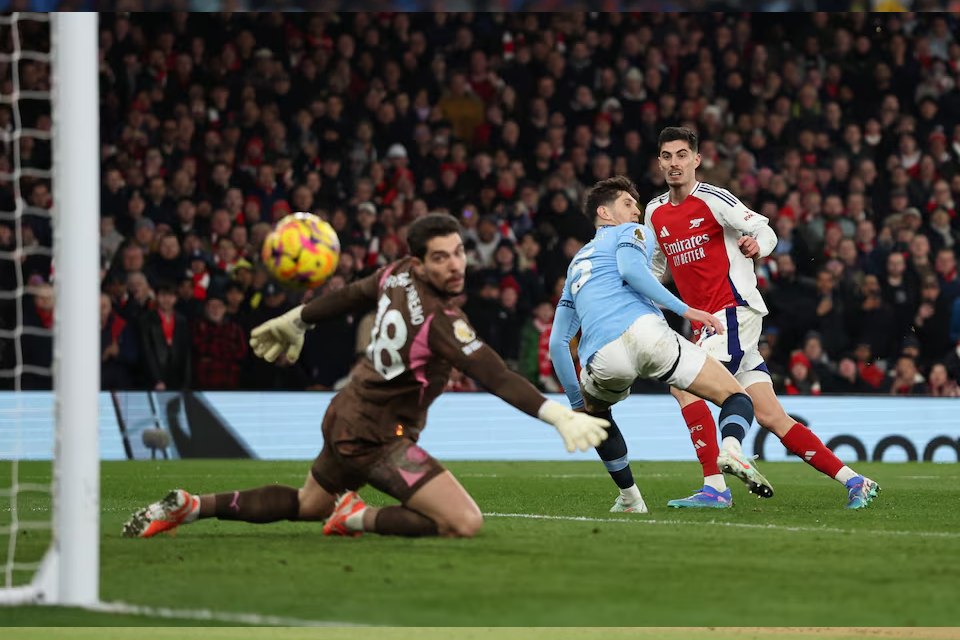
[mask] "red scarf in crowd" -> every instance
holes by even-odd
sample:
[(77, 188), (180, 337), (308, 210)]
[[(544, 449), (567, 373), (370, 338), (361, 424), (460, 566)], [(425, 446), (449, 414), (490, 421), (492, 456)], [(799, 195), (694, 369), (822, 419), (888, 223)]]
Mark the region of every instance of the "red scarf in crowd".
[(36, 308), (37, 313), (44, 328), (48, 329), (52, 327), (53, 321), (53, 309), (47, 310), (43, 310), (39, 308)]
[(880, 368), (867, 363), (858, 363), (858, 370), (861, 378), (875, 388), (879, 388), (883, 381), (884, 375)]
[(159, 309), (158, 314), (161, 320), (162, 329), (168, 346), (172, 346), (175, 327), (175, 312), (171, 313), (169, 317), (165, 316)]
[(538, 344), (538, 374), (542, 377), (548, 377), (553, 375), (553, 366), (549, 351), (549, 341), (552, 328), (552, 324), (542, 322), (538, 319), (533, 319), (534, 326), (540, 333)]
[(210, 274), (207, 270), (202, 273), (197, 273), (192, 276), (194, 285), (194, 298), (198, 300), (206, 300), (207, 292), (210, 282)]
[(941, 207), (945, 209), (953, 220), (957, 215), (955, 208), (939, 205), (936, 201), (931, 199), (927, 204), (927, 212), (932, 213), (936, 208)]
[(126, 321), (115, 313), (111, 312), (107, 321), (110, 325), (111, 339), (112, 342), (118, 342), (120, 335), (125, 327), (126, 325)]

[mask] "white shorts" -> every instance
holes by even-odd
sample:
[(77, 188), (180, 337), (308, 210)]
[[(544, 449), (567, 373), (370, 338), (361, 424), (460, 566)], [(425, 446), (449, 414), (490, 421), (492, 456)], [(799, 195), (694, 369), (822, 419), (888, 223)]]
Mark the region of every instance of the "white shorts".
[(617, 339), (598, 350), (581, 370), (580, 381), (584, 391), (592, 397), (612, 405), (626, 398), (636, 378), (655, 378), (681, 389), (685, 389), (691, 385), (706, 362), (706, 352), (671, 329), (663, 317), (653, 314), (647, 314), (639, 318)]
[(714, 315), (723, 322), (725, 330), (723, 335), (702, 333), (697, 344), (706, 350), (708, 354), (721, 362), (729, 370), (744, 389), (759, 382), (772, 383), (767, 367), (759, 352), (758, 345), (762, 329), (763, 315), (755, 310), (744, 306), (722, 309)]

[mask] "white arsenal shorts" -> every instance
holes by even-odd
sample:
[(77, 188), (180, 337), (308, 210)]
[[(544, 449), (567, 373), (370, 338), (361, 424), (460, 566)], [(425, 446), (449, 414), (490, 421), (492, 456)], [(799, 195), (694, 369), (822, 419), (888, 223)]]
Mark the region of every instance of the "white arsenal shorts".
[(762, 330), (763, 315), (750, 307), (738, 306), (721, 310), (714, 315), (724, 323), (725, 330), (722, 335), (704, 331), (700, 336), (698, 343), (707, 353), (721, 362), (734, 376), (744, 389), (761, 382), (772, 383), (768, 369), (758, 349), (758, 345)]

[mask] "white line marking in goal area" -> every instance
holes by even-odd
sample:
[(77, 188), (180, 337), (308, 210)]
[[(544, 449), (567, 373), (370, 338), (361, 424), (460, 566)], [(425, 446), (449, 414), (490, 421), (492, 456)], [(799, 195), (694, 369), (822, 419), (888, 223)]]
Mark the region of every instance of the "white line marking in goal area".
[(564, 516), (512, 513), (492, 513), (484, 513), (484, 517), (495, 517), (603, 523), (616, 523), (662, 525), (699, 526), (713, 526), (778, 531), (802, 532), (807, 533), (870, 534), (960, 539), (960, 533), (952, 532), (910, 531), (874, 529), (845, 529), (830, 527), (793, 526), (770, 524), (759, 524), (720, 522), (714, 520), (704, 521), (697, 521), (645, 519), (641, 517), (629, 518), (603, 518), (580, 516)]
[(374, 625), (341, 622), (304, 620), (300, 619), (247, 613), (218, 612), (204, 609), (196, 610), (185, 610), (137, 605), (121, 602), (102, 602), (85, 609), (92, 611), (117, 614), (145, 616), (169, 619), (196, 620), (212, 621), (255, 626), (304, 627), (365, 627)]

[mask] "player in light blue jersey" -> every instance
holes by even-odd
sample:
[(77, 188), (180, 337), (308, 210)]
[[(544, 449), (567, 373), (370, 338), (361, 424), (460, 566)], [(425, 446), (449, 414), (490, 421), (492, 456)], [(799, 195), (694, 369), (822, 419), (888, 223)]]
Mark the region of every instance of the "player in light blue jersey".
[[(689, 307), (666, 289), (650, 272), (655, 241), (639, 223), (638, 195), (632, 181), (621, 175), (596, 183), (586, 197), (585, 212), (598, 227), (596, 236), (572, 259), (550, 337), (550, 353), (556, 372), (573, 408), (611, 421), (607, 440), (596, 449), (621, 492), (611, 511), (646, 512), (646, 506), (630, 472), (624, 439), (612, 418), (610, 407), (629, 395), (630, 387), (637, 378), (655, 378), (721, 406), (720, 423), (736, 422), (748, 429), (753, 420), (753, 403), (730, 372), (718, 361), (671, 329), (657, 305), (723, 333), (723, 324), (707, 312)], [(698, 493), (707, 505), (725, 509), (733, 503), (721, 473)], [(578, 381), (569, 342), (581, 330), (578, 353), (582, 367)], [(702, 437), (716, 441), (716, 430)]]

